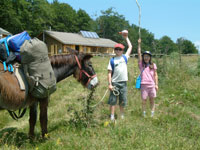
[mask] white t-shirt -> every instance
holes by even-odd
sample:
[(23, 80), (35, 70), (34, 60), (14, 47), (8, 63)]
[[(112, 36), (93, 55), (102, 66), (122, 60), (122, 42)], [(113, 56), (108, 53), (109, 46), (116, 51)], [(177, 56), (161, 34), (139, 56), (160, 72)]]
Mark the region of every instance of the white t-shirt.
[[(114, 72), (112, 76), (112, 82), (117, 82), (128, 81), (127, 65), (125, 59), (124, 60), (123, 56), (116, 56), (118, 57), (114, 57)], [(109, 60), (108, 69), (108, 70), (112, 70), (112, 68)], [(125, 53), (125, 55), (127, 59), (128, 62), (129, 55), (126, 55)]]

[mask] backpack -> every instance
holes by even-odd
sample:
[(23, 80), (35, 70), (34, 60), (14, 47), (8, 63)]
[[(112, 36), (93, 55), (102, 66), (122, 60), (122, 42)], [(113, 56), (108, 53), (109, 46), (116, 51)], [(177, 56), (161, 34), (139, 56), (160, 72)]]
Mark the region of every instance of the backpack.
[(7, 57), (8, 57), (7, 54), (6, 46), (4, 42), (2, 42), (2, 44), (0, 40), (0, 60), (5, 61), (6, 61)]
[(10, 53), (9, 48), (7, 43), (7, 39), (12, 36), (10, 36), (10, 35), (2, 39), (0, 39), (0, 59), (2, 62), (4, 67), (4, 71), (6, 71), (8, 69), (9, 72), (13, 72), (14, 71), (12, 65), (10, 64), (13, 60), (14, 62), (15, 57), (12, 56), (14, 55)]
[(15, 52), (20, 52), (20, 48), (23, 44), (25, 40), (30, 40), (31, 39), (29, 35), (25, 30), (24, 32), (17, 34), (8, 38), (7, 41), (10, 48)]
[[(112, 75), (114, 71), (114, 65), (115, 67), (114, 62), (114, 58), (113, 56), (110, 60), (110, 62), (112, 69)], [(124, 54), (122, 55), (126, 63), (126, 65), (128, 61), (125, 55)]]
[(56, 80), (48, 55), (48, 51), (47, 47), (45, 43), (36, 38), (28, 40), (26, 40), (23, 45), (22, 45), (20, 50), (21, 60), (25, 75), (27, 79), (29, 87), (29, 93), (33, 96), (37, 98), (44, 98), (49, 97), (49, 95), (56, 91)]

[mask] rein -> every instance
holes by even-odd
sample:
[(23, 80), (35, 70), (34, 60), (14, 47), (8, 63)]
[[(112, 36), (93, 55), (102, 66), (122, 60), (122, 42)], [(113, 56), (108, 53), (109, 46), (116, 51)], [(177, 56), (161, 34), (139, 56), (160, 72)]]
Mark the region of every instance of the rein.
[(75, 54), (75, 58), (77, 63), (80, 70), (79, 80), (83, 79), (82, 78), (82, 73), (83, 73), (89, 78), (86, 85), (87, 87), (88, 85), (92, 79), (96, 77), (96, 74), (92, 76), (88, 74), (85, 70), (83, 70), (81, 66), (77, 56)]
[(17, 120), (23, 117), (26, 112), (26, 108), (25, 107), (21, 113), (21, 109), (18, 110), (18, 115), (13, 111), (7, 110), (12, 118), (15, 120)]

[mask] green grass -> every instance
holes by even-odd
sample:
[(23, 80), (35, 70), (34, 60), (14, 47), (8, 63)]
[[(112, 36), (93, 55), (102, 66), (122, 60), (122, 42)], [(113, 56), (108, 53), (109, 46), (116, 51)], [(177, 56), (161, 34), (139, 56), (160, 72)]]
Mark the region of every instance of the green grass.
[[(148, 104), (147, 118), (143, 118), (141, 114), (141, 106), (140, 91), (134, 88), (135, 80), (139, 73), (137, 65), (137, 60), (131, 58), (128, 63), (129, 74), (128, 91), (128, 104), (125, 111), (125, 120), (118, 119), (115, 124), (109, 122), (109, 107), (107, 101), (109, 94), (107, 94), (104, 100), (96, 107), (86, 114), (86, 104), (90, 91), (84, 88), (71, 76), (57, 85), (57, 91), (51, 97), (48, 110), (48, 137), (45, 141), (41, 137), (39, 120), (37, 123), (35, 132), (37, 137), (33, 140), (29, 140), (27, 135), (28, 131), (28, 111), (23, 118), (18, 121), (14, 121), (5, 110), (0, 112), (0, 149), (7, 150), (13, 149), (28, 150), (81, 150), (120, 150), (124, 149), (129, 150), (166, 150), (170, 149), (185, 150), (196, 150), (200, 149), (200, 100), (200, 78), (198, 75), (198, 57), (182, 57), (181, 69), (179, 66), (179, 62), (175, 55), (165, 59), (163, 58), (157, 60), (159, 79), (159, 91), (156, 100), (156, 110), (154, 118), (150, 118), (150, 109)], [(107, 89), (107, 66), (109, 59), (108, 57), (94, 57), (92, 61), (100, 83), (93, 94), (91, 105), (94, 105), (100, 101)], [(118, 106), (115, 114), (119, 114)]]

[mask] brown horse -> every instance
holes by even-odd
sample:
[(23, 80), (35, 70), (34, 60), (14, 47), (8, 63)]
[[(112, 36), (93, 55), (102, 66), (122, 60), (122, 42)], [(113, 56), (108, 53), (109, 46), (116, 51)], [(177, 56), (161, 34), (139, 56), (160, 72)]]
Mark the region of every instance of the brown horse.
[[(18, 84), (18, 82), (14, 75), (8, 72), (1, 71), (0, 74), (0, 109), (15, 110), (22, 108), (30, 107), (29, 130), (29, 136), (32, 137), (34, 136), (34, 128), (36, 123), (37, 117), (37, 108), (38, 102), (40, 105), (40, 122), (42, 133), (43, 138), (47, 132), (47, 110), (49, 97), (42, 99), (37, 99), (33, 97), (29, 93), (27, 98), (25, 101), (25, 92), (20, 90), (20, 88)], [(57, 82), (59, 82), (68, 77), (72, 75), (84, 86), (90, 89), (94, 88), (98, 83), (97, 77), (95, 72), (92, 66), (90, 59), (92, 56), (88, 54), (79, 53), (75, 53), (73, 54), (63, 55), (51, 56), (50, 59), (52, 67), (54, 71)], [(0, 64), (0, 69), (3, 70), (3, 66), (4, 65)]]

